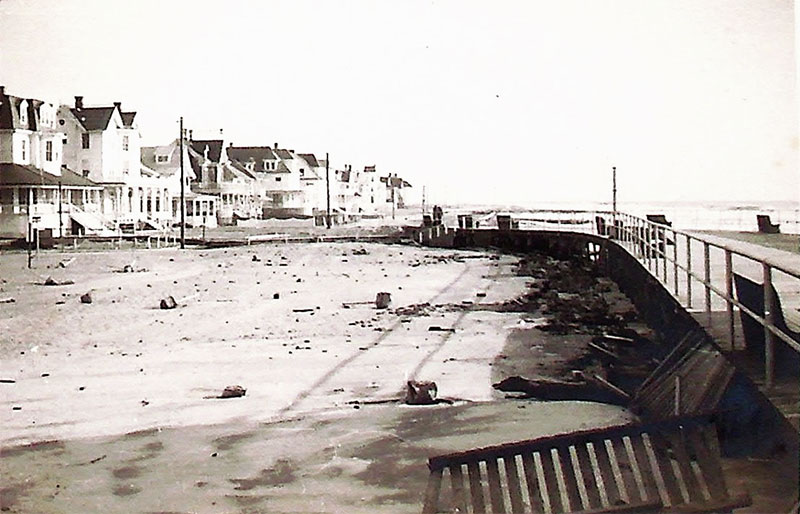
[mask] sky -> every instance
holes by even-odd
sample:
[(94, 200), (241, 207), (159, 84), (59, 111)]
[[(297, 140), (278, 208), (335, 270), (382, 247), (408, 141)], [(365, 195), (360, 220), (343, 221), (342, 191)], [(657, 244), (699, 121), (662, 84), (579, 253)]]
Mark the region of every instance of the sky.
[(179, 116), (198, 138), (222, 136), (236, 145), (274, 145), (322, 157), (329, 151), (333, 166), (376, 164), (379, 172), (403, 175), (420, 194), (424, 184), (430, 202), (532, 205), (545, 202), (610, 201), (612, 166), (616, 166), (619, 201), (800, 201), (798, 114), (797, 18), (792, 0), (681, 0), (327, 1), (0, 0), (0, 82), (9, 94), (64, 103), (81, 94), (88, 106), (121, 101), (125, 110), (136, 110), (144, 145), (163, 144), (177, 137)]

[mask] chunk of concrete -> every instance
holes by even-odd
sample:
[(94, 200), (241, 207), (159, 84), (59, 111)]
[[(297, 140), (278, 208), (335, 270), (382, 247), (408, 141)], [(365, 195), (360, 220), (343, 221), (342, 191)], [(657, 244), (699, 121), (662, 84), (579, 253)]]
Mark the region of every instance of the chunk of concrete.
[(92, 297), (90, 292), (88, 292), (80, 296), (80, 302), (84, 304), (91, 304), (92, 302)]
[(431, 381), (408, 381), (406, 391), (405, 403), (411, 405), (430, 405), (436, 403), (437, 389), (436, 383)]
[(388, 307), (391, 303), (391, 293), (387, 292), (379, 292), (376, 296), (375, 302), (376, 308), (381, 309), (389, 308)]
[(165, 310), (177, 308), (177, 303), (173, 296), (169, 296), (160, 300), (160, 308)]
[(218, 397), (222, 399), (230, 398), (243, 397), (246, 393), (246, 389), (238, 385), (230, 386), (225, 387), (222, 394)]

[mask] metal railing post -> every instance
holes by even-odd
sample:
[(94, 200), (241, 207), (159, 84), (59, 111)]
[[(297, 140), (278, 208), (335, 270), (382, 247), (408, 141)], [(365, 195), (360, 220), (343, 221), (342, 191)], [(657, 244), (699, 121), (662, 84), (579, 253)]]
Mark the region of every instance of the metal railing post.
[(667, 257), (667, 237), (666, 235), (667, 231), (666, 227), (661, 229), (662, 252), (663, 264), (663, 282), (668, 289), (667, 282), (668, 284), (667, 271), (668, 260)]
[(774, 336), (770, 328), (773, 326), (775, 317), (774, 312), (773, 298), (771, 293), (772, 289), (772, 272), (770, 264), (762, 263), (763, 273), (764, 309), (764, 316), (765, 322), (764, 326), (765, 346), (765, 384), (767, 388), (771, 388), (774, 383)]
[(728, 337), (730, 344), (730, 349), (735, 351), (735, 331), (734, 320), (733, 297), (733, 287), (732, 264), (732, 254), (730, 250), (725, 249), (725, 275), (726, 297), (726, 306), (728, 330)]
[(679, 298), (679, 282), (678, 275), (679, 271), (678, 264), (678, 252), (677, 248), (678, 242), (676, 233), (673, 228), (672, 232), (673, 236), (673, 271), (674, 277), (673, 277), (675, 296)]
[(691, 244), (691, 237), (686, 233), (686, 246), (687, 244), (686, 253), (687, 264), (686, 268), (687, 288), (687, 308), (691, 309), (693, 304), (692, 297), (692, 267)]
[(705, 309), (710, 329), (711, 324), (711, 285), (710, 250), (710, 244), (703, 241), (704, 261), (704, 291)]

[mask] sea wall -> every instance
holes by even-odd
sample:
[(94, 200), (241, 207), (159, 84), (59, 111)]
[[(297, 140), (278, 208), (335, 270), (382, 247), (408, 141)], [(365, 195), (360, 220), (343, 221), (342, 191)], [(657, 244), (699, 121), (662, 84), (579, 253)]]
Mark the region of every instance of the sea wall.
[[(563, 259), (580, 259), (595, 262), (600, 272), (615, 281), (622, 292), (627, 295), (643, 319), (666, 344), (674, 346), (689, 333), (697, 333), (717, 351), (721, 350), (701, 325), (641, 263), (624, 248), (608, 238), (587, 233), (525, 230), (491, 230), (451, 229), (433, 237), (429, 233), (421, 238), (431, 245), (459, 248), (493, 248), (508, 253), (542, 252)], [(737, 371), (724, 393), (715, 416), (725, 454), (731, 456), (771, 454), (782, 450), (795, 451), (798, 445), (798, 433), (761, 391), (744, 373)]]

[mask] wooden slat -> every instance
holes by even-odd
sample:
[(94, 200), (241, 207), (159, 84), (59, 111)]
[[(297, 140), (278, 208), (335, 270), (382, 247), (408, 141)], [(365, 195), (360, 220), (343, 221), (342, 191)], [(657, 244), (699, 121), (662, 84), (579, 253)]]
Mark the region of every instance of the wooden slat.
[(696, 514), (703, 513), (711, 513), (730, 512), (735, 509), (749, 507), (752, 503), (752, 498), (747, 494), (743, 494), (721, 500), (714, 500), (703, 502), (693, 502), (677, 506), (669, 509), (669, 512), (678, 513), (692, 513)]
[(541, 461), (546, 487), (542, 492), (546, 491), (550, 507), (552, 512), (563, 512), (567, 509), (563, 504), (558, 485), (552, 455), (549, 449), (539, 453)]
[(512, 513), (524, 513), (524, 506), (518, 468), (515, 457), (510, 457), (506, 456), (503, 460), (506, 474)]
[(719, 457), (712, 455), (707, 448), (700, 428), (687, 430), (687, 441), (690, 446), (689, 450), (695, 454), (697, 458), (697, 462), (701, 470), (702, 476), (707, 486), (712, 499), (720, 500), (728, 497), (728, 491), (722, 478), (722, 474), (719, 468)]
[(656, 512), (660, 512), (663, 505), (660, 501), (650, 501), (648, 502), (641, 502), (633, 504), (627, 504), (615, 505), (598, 509), (591, 509), (575, 514), (624, 514), (643, 513), (652, 514)]
[(560, 447), (556, 449), (558, 454), (562, 476), (567, 495), (570, 511), (578, 511), (583, 509), (580, 493), (578, 487), (577, 478), (572, 461), (569, 447)]
[(669, 443), (660, 432), (655, 431), (649, 434), (651, 445), (655, 454), (661, 475), (664, 482), (668, 499), (664, 504), (668, 506), (684, 502), (673, 464), (672, 454)]
[(493, 513), (506, 513), (503, 497), (497, 460), (496, 458), (491, 458), (486, 461), (487, 465), (490, 499)]
[(614, 505), (621, 501), (623, 497), (620, 492), (610, 460), (607, 448), (604, 441), (597, 443), (593, 443), (594, 451), (603, 485), (603, 489), (609, 505)]
[(451, 465), (449, 468), (452, 487), (454, 498), (454, 506), (461, 512), (466, 512), (466, 501), (463, 478), (461, 467), (461, 465)]
[(473, 510), (475, 512), (486, 512), (484, 494), (483, 496), (482, 480), (479, 463), (477, 462), (470, 462), (467, 466), (470, 494)]
[(602, 507), (599, 490), (595, 476), (594, 470), (586, 444), (575, 445), (576, 454), (580, 469), (589, 504), (584, 506), (586, 508), (598, 508)]
[(647, 453), (642, 436), (630, 438), (635, 457), (641, 474), (642, 480), (647, 497), (643, 500), (650, 501), (660, 499), (657, 485), (655, 480), (653, 467), (650, 459)]
[(664, 435), (670, 443), (681, 474), (682, 480), (689, 495), (689, 501), (703, 501), (704, 499), (700, 485), (695, 476), (680, 433), (671, 432)]
[(639, 488), (638, 479), (635, 472), (634, 463), (622, 438), (613, 438), (612, 442), (618, 464), (620, 468), (620, 472), (626, 492), (628, 496), (627, 503), (641, 502), (645, 500)]
[(523, 466), (531, 509), (533, 513), (543, 513), (545, 512), (541, 497), (540, 489), (542, 485), (539, 481), (532, 453), (522, 453)]
[(423, 514), (435, 514), (438, 510), (438, 502), (440, 493), (443, 471), (442, 469), (439, 469), (431, 471), (426, 489), (423, 510)]

